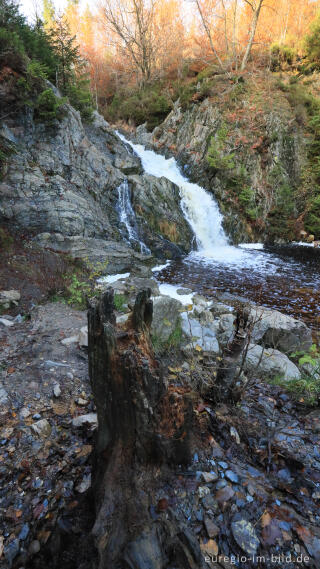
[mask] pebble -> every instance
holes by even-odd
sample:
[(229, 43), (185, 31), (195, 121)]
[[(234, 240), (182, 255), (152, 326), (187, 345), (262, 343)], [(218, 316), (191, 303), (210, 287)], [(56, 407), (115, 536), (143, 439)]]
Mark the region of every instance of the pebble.
[(8, 395), (7, 391), (2, 387), (0, 387), (0, 405), (3, 405), (7, 403), (9, 398)]
[(81, 415), (77, 417), (75, 417), (72, 421), (72, 425), (75, 427), (80, 427), (85, 424), (88, 424), (93, 426), (97, 426), (98, 422), (96, 413), (88, 413), (90, 414)]
[(218, 491), (215, 496), (216, 500), (221, 503), (229, 501), (234, 495), (234, 491), (231, 486), (228, 485), (228, 486), (219, 490)]
[(29, 526), (26, 522), (22, 527), (18, 537), (21, 541), (25, 540), (29, 533)]
[(76, 401), (79, 406), (84, 406), (88, 405), (88, 401), (84, 399), (80, 398)]
[(41, 437), (49, 437), (51, 433), (51, 427), (47, 419), (42, 419), (31, 425), (31, 429), (38, 435)]
[(218, 490), (225, 487), (226, 485), (227, 487), (227, 481), (224, 479), (220, 480), (219, 480), (216, 485), (216, 489)]
[(218, 465), (223, 469), (227, 469), (228, 468), (228, 464), (226, 462), (222, 461), (220, 461), (219, 463), (218, 461)]
[(91, 474), (87, 474), (89, 475), (83, 477), (83, 479), (81, 483), (77, 485), (75, 489), (80, 493), (83, 493), (87, 491), (91, 486)]
[(31, 414), (30, 410), (27, 408), (25, 407), (21, 409), (20, 414), (20, 418), (23, 419), (28, 418)]
[(227, 470), (225, 473), (225, 477), (230, 481), (234, 483), (238, 483), (239, 479), (238, 475), (232, 471), (231, 470)]
[(255, 555), (259, 546), (260, 542), (257, 536), (256, 531), (253, 525), (247, 520), (243, 518), (238, 520), (231, 523), (231, 528), (234, 539), (244, 552), (251, 556)]
[(218, 479), (218, 476), (216, 472), (212, 471), (208, 472), (202, 472), (202, 477), (205, 483), (209, 483), (214, 482)]
[(200, 486), (198, 489), (198, 494), (200, 498), (202, 498), (208, 494), (210, 494), (210, 489), (206, 486)]
[(4, 548), (4, 555), (9, 564), (9, 567), (13, 566), (12, 565), (13, 561), (19, 552), (19, 539), (14, 539), (14, 540), (8, 543)]
[(0, 324), (1, 324), (7, 327), (11, 327), (14, 326), (14, 322), (11, 321), (4, 318), (0, 318)]
[(53, 388), (53, 393), (56, 398), (60, 397), (61, 393), (61, 389), (59, 384), (55, 384)]
[(214, 523), (210, 517), (206, 516), (204, 520), (204, 524), (209, 538), (213, 538), (217, 536), (218, 535), (220, 531), (218, 526)]

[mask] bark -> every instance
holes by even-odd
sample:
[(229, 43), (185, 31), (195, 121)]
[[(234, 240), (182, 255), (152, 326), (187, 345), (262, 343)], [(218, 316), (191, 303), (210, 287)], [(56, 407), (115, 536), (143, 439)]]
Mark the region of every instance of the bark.
[(264, 0), (259, 0), (257, 7), (255, 9), (253, 6), (250, 2), (246, 0), (248, 4), (252, 7), (253, 11), (253, 16), (250, 29), (248, 42), (242, 61), (241, 66), (241, 70), (244, 70), (247, 64), (251, 51), (254, 39), (259, 18), (259, 17)]
[[(89, 346), (89, 371), (98, 414), (98, 429), (93, 486), (96, 503), (96, 521), (93, 531), (100, 557), (99, 569), (148, 567), (156, 569), (164, 566), (168, 559), (174, 558), (176, 569), (196, 569), (201, 566), (201, 556), (194, 562), (191, 554), (185, 551), (188, 547), (180, 536), (181, 529), (169, 515), (156, 521), (150, 516), (150, 505), (157, 502), (155, 498), (162, 472), (173, 466), (191, 462), (190, 438), (192, 430), (193, 412), (192, 402), (188, 394), (167, 386), (153, 352), (150, 340), (150, 328), (152, 320), (152, 303), (149, 290), (142, 291), (138, 294), (134, 308), (126, 327), (116, 328), (114, 312), (113, 292), (110, 288), (100, 300), (92, 303), (88, 312)], [(184, 561), (181, 565), (179, 554)]]
[(242, 353), (246, 345), (248, 335), (250, 327), (249, 315), (249, 311), (246, 307), (238, 310), (236, 317), (236, 328), (234, 333), (232, 339), (224, 350), (219, 368), (218, 368), (216, 384), (218, 400), (222, 402), (230, 401), (234, 387), (237, 367)]

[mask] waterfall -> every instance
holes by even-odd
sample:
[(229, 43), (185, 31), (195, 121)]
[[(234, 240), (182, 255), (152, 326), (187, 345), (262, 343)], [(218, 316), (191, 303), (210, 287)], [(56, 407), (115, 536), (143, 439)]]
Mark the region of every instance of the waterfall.
[(198, 252), (207, 253), (215, 249), (228, 246), (228, 242), (222, 226), (222, 217), (217, 204), (210, 193), (200, 186), (189, 181), (181, 172), (174, 158), (167, 159), (163, 156), (156, 153), (150, 150), (146, 150), (142, 145), (134, 144), (118, 132), (116, 133), (122, 141), (130, 145), (140, 158), (144, 169), (147, 173), (159, 177), (164, 177), (177, 185), (180, 189), (181, 205), (185, 217), (192, 228), (196, 238)]
[(125, 233), (122, 228), (120, 230), (125, 239), (127, 239), (131, 243), (139, 243), (141, 253), (150, 254), (150, 249), (140, 240), (137, 226), (135, 214), (132, 207), (130, 196), (130, 192), (129, 185), (127, 180), (125, 180), (117, 187), (118, 193), (118, 200), (116, 205), (116, 209), (118, 213), (119, 217), (120, 223), (124, 225), (126, 229)]

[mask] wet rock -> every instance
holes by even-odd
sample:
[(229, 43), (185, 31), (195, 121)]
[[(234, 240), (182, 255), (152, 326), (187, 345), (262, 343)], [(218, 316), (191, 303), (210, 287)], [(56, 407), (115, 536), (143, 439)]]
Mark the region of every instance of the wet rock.
[(254, 526), (250, 522), (245, 519), (240, 519), (231, 523), (231, 528), (234, 539), (244, 552), (251, 556), (255, 555), (258, 549), (260, 542), (256, 533)]
[(31, 425), (31, 429), (39, 436), (45, 438), (50, 436), (51, 434), (51, 427), (49, 423), (46, 419), (43, 419), (39, 420), (35, 423)]
[(234, 322), (235, 318), (233, 314), (229, 313), (221, 315), (219, 322), (217, 334), (218, 339), (221, 346), (224, 347), (227, 345), (234, 331)]
[(72, 425), (75, 427), (80, 427), (86, 424), (93, 426), (93, 427), (97, 427), (97, 414), (95, 413), (88, 413), (90, 414), (80, 415), (72, 420)]
[(281, 352), (273, 348), (263, 349), (263, 347), (259, 345), (250, 344), (244, 366), (245, 372), (265, 376), (269, 378), (282, 377), (286, 382), (295, 379), (300, 379), (301, 373), (295, 364), (289, 360), (287, 356)]

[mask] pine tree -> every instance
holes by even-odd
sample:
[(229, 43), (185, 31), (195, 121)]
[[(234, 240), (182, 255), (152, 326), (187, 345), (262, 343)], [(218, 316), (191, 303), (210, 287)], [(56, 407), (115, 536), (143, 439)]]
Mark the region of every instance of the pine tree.
[(75, 36), (71, 35), (69, 26), (66, 20), (63, 16), (58, 16), (55, 21), (50, 33), (50, 41), (58, 60), (57, 73), (57, 87), (61, 88), (64, 93), (66, 93), (68, 84), (72, 79), (75, 67), (81, 65), (81, 60), (79, 51), (79, 47), (75, 42)]

